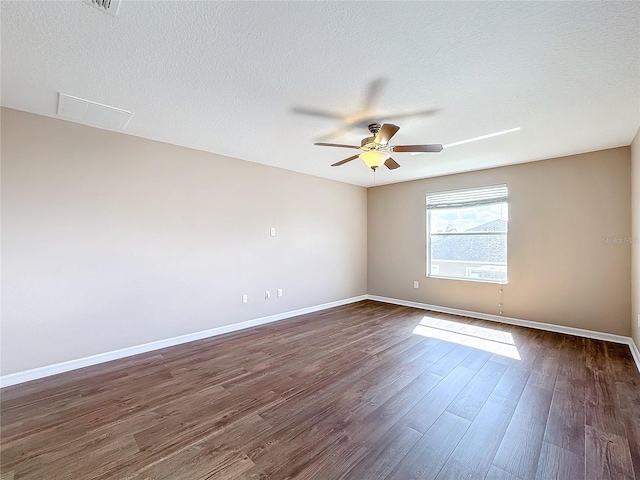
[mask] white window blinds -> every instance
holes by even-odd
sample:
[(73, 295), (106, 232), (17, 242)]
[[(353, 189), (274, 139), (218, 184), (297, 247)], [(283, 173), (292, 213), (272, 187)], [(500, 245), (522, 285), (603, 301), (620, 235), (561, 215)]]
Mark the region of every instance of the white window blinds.
[(427, 194), (427, 209), (434, 209), (464, 207), (482, 205), (505, 202), (508, 196), (508, 189), (506, 184), (497, 185), (452, 191), (438, 192)]

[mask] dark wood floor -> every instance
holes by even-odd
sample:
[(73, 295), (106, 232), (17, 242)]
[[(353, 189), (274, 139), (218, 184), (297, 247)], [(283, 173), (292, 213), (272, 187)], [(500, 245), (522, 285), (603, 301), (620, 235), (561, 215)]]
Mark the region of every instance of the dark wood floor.
[(591, 479), (640, 480), (640, 377), (627, 346), (366, 301), (244, 331), (141, 355), (4, 389), (1, 393), (1, 479), (330, 479)]

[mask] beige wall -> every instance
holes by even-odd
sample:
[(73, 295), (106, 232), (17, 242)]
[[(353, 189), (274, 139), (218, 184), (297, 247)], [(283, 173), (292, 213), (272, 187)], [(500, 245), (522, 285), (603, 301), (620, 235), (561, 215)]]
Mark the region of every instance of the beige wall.
[[(7, 109), (2, 109), (1, 125), (2, 185), (2, 375), (287, 311), (366, 294), (366, 189), (297, 173)], [(277, 237), (269, 237), (269, 227), (277, 227)], [(241, 294), (247, 293), (251, 302), (242, 305)], [(274, 297), (267, 301), (262, 297), (268, 288)], [(275, 298), (277, 288), (285, 290), (283, 298)]]
[[(372, 188), (368, 189), (368, 294), (498, 315), (500, 299), (499, 285), (446, 279), (426, 278), (426, 233), (425, 196), (427, 192), (503, 183), (509, 186), (508, 282), (502, 296), (504, 316), (630, 336), (630, 306), (631, 243), (606, 243), (605, 239), (627, 238), (631, 235), (630, 148), (615, 149), (494, 169)], [(420, 280), (420, 289), (413, 289), (413, 280)], [(431, 156), (429, 161), (444, 161)]]
[(639, 130), (631, 146), (631, 165), (632, 199), (632, 237), (633, 239), (632, 250), (632, 335), (637, 347), (640, 348), (640, 243), (640, 130)]

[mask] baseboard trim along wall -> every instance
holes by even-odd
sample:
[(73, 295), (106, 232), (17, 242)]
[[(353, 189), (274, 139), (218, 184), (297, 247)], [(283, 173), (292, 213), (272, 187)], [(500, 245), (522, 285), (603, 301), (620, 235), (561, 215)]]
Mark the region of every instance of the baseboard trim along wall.
[(262, 325), (297, 316), (361, 301), (367, 299), (365, 295), (345, 299), (281, 313), (246, 321), (188, 334), (99, 354), (15, 373), (0, 377), (0, 388), (6, 387), (90, 366), (139, 354), (194, 341), (237, 331)]
[(6, 375), (0, 378), (0, 388), (6, 387), (70, 371), (156, 350), (258, 326), (314, 312), (369, 299), (374, 301), (457, 315), (543, 330), (624, 344), (628, 345), (637, 367), (640, 372), (640, 353), (632, 338), (623, 336), (570, 327), (513, 318), (421, 303), (373, 295), (362, 295), (341, 300), (290, 311), (171, 338), (64, 362)]
[(508, 324), (559, 333), (624, 344), (628, 345), (638, 370), (640, 371), (640, 352), (631, 337), (612, 334), (571, 327), (519, 319), (515, 318), (451, 308), (397, 299), (372, 295), (366, 295), (367, 299), (387, 303), (443, 313), (447, 313), (457, 315)]

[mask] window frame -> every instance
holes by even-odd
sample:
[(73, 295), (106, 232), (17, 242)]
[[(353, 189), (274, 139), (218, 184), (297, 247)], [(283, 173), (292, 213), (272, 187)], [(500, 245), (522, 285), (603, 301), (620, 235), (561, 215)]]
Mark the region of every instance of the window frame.
[[(508, 191), (508, 185), (505, 183), (458, 189), (436, 191), (427, 193), (425, 198), (426, 206), (426, 277), (430, 278), (498, 284), (508, 284), (508, 251), (508, 232), (509, 214)], [(431, 211), (434, 209), (450, 209), (476, 207), (490, 204), (506, 204), (507, 208), (507, 231), (451, 232), (445, 232), (445, 235), (453, 236), (472, 235), (504, 235), (506, 248), (505, 275), (505, 280), (499, 280), (465, 277), (444, 276), (439, 274), (431, 274), (432, 265), (431, 264), (431, 234), (430, 230), (431, 224)], [(504, 187), (505, 195), (494, 199), (486, 199), (480, 202), (470, 201), (466, 202), (462, 201), (448, 207), (435, 207), (429, 208), (429, 197), (442, 194), (452, 194), (486, 190), (500, 187)], [(454, 261), (455, 262), (469, 262), (464, 260)]]

